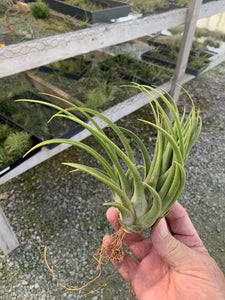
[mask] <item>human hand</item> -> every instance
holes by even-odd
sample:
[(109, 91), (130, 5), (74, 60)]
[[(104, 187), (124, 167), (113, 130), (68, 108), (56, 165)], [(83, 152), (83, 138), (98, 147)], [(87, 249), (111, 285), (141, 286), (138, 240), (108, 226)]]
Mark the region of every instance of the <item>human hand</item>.
[[(119, 264), (118, 262), (112, 260), (112, 262), (124, 278), (131, 284), (136, 295), (139, 300), (160, 299), (173, 300), (177, 299), (182, 300), (225, 300), (225, 279), (223, 274), (215, 262), (208, 253), (197, 233), (192, 223), (183, 207), (176, 201), (166, 218), (159, 219), (152, 227), (150, 236), (151, 243), (140, 233), (125, 234), (123, 241), (139, 263), (138, 263), (129, 255), (125, 253), (123, 262)], [(108, 208), (107, 214), (107, 218), (115, 230), (118, 231), (120, 227), (118, 220), (119, 214), (116, 208)], [(106, 246), (112, 242), (112, 236), (104, 236), (103, 245)]]

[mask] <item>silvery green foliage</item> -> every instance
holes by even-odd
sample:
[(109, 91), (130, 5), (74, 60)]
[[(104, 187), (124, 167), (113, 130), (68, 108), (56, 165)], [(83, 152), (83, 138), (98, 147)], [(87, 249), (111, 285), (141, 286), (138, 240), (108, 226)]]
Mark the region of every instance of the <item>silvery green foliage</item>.
[[(152, 226), (157, 219), (166, 215), (171, 207), (178, 198), (182, 191), (185, 183), (185, 178), (184, 165), (190, 151), (200, 133), (202, 124), (200, 117), (189, 94), (188, 95), (192, 104), (192, 109), (186, 118), (185, 112), (180, 116), (177, 106), (171, 96), (164, 90), (159, 91), (152, 87), (135, 84), (135, 86), (143, 92), (148, 99), (154, 115), (155, 124), (142, 119), (142, 121), (157, 129), (157, 139), (153, 158), (151, 162), (146, 146), (134, 132), (116, 125), (102, 114), (94, 110), (87, 108), (80, 108), (71, 104), (71, 108), (67, 109), (63, 109), (55, 105), (35, 100), (24, 100), (24, 101), (41, 103), (58, 109), (58, 113), (52, 117), (62, 117), (67, 118), (83, 125), (96, 139), (103, 147), (107, 155), (104, 157), (97, 152), (92, 148), (84, 143), (66, 139), (54, 139), (43, 142), (32, 148), (31, 150), (44, 145), (54, 143), (67, 143), (81, 148), (88, 152), (99, 161), (102, 167), (100, 169), (71, 162), (63, 164), (70, 166), (75, 171), (83, 171), (88, 173), (108, 185), (111, 190), (113, 197), (113, 202), (105, 203), (105, 205), (116, 207), (119, 211), (120, 215), (120, 223), (124, 230), (128, 232), (135, 232), (144, 230)], [(101, 129), (91, 116), (95, 116), (106, 122), (109, 127), (113, 130), (123, 144), (124, 151), (107, 137), (103, 130)], [(137, 165), (134, 156), (133, 152), (129, 144), (127, 137), (133, 139), (139, 147), (143, 157), (143, 165)], [(85, 123), (71, 113), (70, 111), (75, 109), (79, 110), (89, 119), (89, 123)], [(173, 118), (173, 122), (171, 122), (160, 102), (164, 103), (166, 108), (169, 110)]]

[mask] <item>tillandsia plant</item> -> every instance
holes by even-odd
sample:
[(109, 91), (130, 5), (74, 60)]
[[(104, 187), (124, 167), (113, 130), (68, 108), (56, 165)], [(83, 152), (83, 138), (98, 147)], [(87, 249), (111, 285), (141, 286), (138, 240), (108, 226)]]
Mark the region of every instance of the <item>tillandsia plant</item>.
[[(145, 120), (140, 120), (154, 127), (157, 131), (157, 138), (154, 155), (151, 161), (146, 147), (141, 140), (134, 132), (116, 125), (110, 120), (102, 114), (92, 109), (71, 105), (70, 109), (63, 109), (53, 104), (35, 100), (23, 100), (26, 101), (37, 102), (57, 108), (58, 112), (51, 118), (58, 117), (67, 118), (81, 124), (92, 134), (105, 150), (108, 157), (104, 157), (91, 147), (81, 142), (65, 139), (54, 139), (43, 142), (33, 147), (30, 151), (38, 147), (53, 143), (67, 143), (81, 148), (89, 153), (100, 162), (102, 168), (99, 169), (77, 163), (67, 162), (62, 164), (72, 167), (74, 171), (83, 171), (90, 174), (110, 187), (113, 197), (113, 202), (105, 203), (108, 206), (113, 206), (117, 208), (120, 214), (120, 223), (124, 231), (129, 232), (138, 232), (150, 228), (158, 218), (165, 216), (169, 211), (171, 207), (178, 198), (182, 191), (185, 183), (185, 176), (184, 165), (189, 153), (195, 142), (201, 130), (201, 120), (198, 109), (197, 111), (189, 94), (188, 95), (192, 104), (192, 109), (186, 118), (185, 109), (181, 117), (176, 104), (170, 95), (164, 90), (158, 90), (150, 86), (133, 84), (145, 94), (149, 101), (155, 118), (155, 124)], [(113, 130), (120, 140), (124, 148), (124, 151), (109, 138), (100, 127), (92, 116), (97, 117), (103, 121)], [(131, 138), (138, 146), (143, 156), (143, 165), (138, 165), (135, 160), (134, 154), (131, 148), (127, 137)], [(82, 121), (70, 112), (75, 109), (80, 110), (89, 120), (88, 124)], [(163, 106), (169, 110), (173, 118), (172, 122), (167, 115)], [(121, 166), (126, 164), (126, 168)], [(164, 103), (162, 107), (161, 102)]]

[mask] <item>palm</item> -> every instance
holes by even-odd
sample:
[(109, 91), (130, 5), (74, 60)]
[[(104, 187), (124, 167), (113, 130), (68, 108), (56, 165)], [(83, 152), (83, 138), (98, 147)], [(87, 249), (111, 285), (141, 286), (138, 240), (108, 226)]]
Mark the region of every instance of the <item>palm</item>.
[[(218, 281), (223, 287), (224, 283), (224, 278), (215, 262), (209, 255), (186, 213), (182, 206), (176, 203), (167, 217), (169, 228), (174, 237), (182, 243), (181, 247), (184, 247), (174, 262), (173, 252), (170, 257), (165, 260), (159, 253), (159, 249), (156, 249), (153, 245), (159, 245), (160, 241), (157, 243), (157, 226), (153, 226), (151, 234), (152, 243), (139, 233), (125, 234), (123, 241), (131, 252), (138, 262), (135, 261), (131, 256), (126, 253), (123, 262), (120, 264), (112, 261), (118, 270), (125, 279), (130, 282), (138, 299), (142, 300), (153, 299), (167, 300), (182, 299), (188, 300), (194, 299), (223, 299), (219, 295), (215, 298), (215, 290), (220, 294), (221, 287), (217, 289)], [(107, 213), (107, 218), (116, 231), (120, 228), (118, 220), (118, 211), (114, 208), (110, 208)], [(218, 278), (214, 275), (217, 274)]]
[[(167, 300), (182, 299), (195, 299), (195, 295), (191, 296), (191, 293), (196, 285), (196, 279), (191, 276), (177, 272), (171, 269), (161, 258), (153, 248), (150, 254), (145, 257), (141, 262), (138, 267), (135, 275), (133, 279), (133, 288), (139, 300), (140, 299), (163, 299)], [(145, 281), (148, 284), (144, 290), (143, 282)]]

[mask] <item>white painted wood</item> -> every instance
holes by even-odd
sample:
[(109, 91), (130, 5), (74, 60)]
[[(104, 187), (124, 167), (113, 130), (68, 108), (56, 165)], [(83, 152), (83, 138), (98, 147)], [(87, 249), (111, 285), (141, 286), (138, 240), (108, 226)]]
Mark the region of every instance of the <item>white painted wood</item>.
[(3, 211), (0, 206), (0, 248), (3, 252), (6, 255), (12, 251), (19, 246), (19, 243), (11, 227), (8, 222), (6, 217)]
[[(61, 144), (50, 150), (44, 146), (40, 151), (30, 158), (0, 178), (0, 185), (5, 183), (9, 180), (19, 175), (33, 167), (61, 152), (69, 148), (72, 145)], [(139, 94), (128, 99), (103, 112), (104, 115), (108, 117), (111, 121), (115, 122), (127, 115), (133, 112), (148, 103), (146, 98), (141, 92)], [(70, 138), (77, 141), (83, 140), (87, 137), (91, 135), (88, 130), (84, 130)], [(170, 81), (160, 86), (165, 90), (169, 91), (171, 86)], [(101, 128), (106, 128), (106, 123), (101, 120), (94, 118), (97, 122)]]
[(184, 76), (187, 65), (190, 52), (194, 35), (196, 27), (196, 25), (199, 15), (202, 3), (202, 0), (190, 0), (189, 4), (189, 8), (186, 19), (184, 31), (180, 48), (178, 57), (174, 76), (172, 80), (171, 92), (170, 92), (175, 102), (177, 102), (179, 97), (180, 89), (180, 87), (176, 84), (181, 84), (182, 80)]

